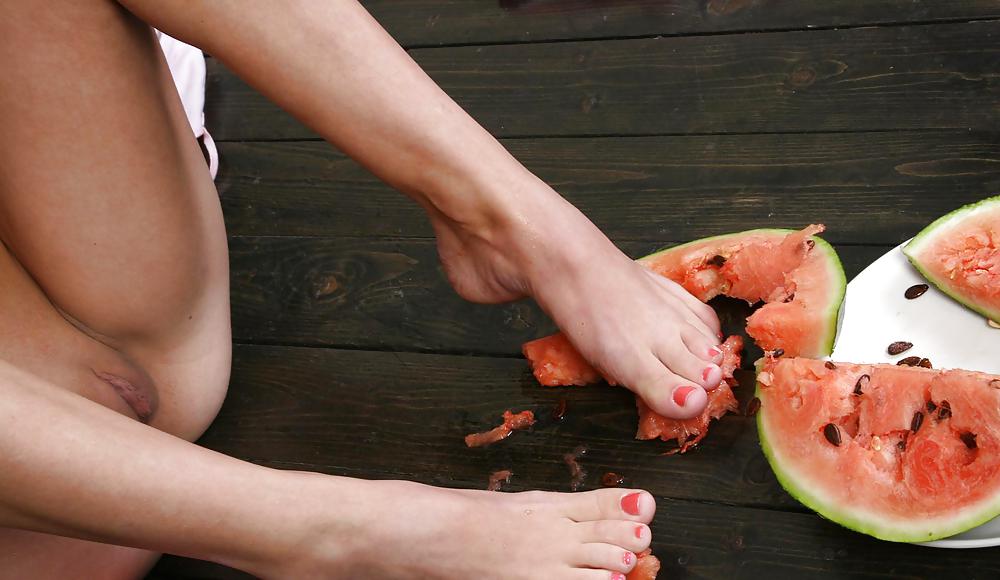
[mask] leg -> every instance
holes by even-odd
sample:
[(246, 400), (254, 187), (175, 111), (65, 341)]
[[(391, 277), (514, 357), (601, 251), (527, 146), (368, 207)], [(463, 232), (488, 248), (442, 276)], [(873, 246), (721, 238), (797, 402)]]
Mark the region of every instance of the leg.
[(553, 319), (583, 355), (610, 378), (639, 394), (656, 412), (676, 419), (699, 415), (707, 404), (707, 391), (720, 383), (719, 322), (714, 312), (677, 285), (658, 280), (619, 251), (583, 214), (523, 167), (453, 101), (408, 56), (356, 1), (295, 0), (281, 3), (240, 0), (120, 0), (135, 14), (177, 37), (203, 47), (263, 93), (394, 186), (417, 200), (429, 212), (445, 271), (457, 293), (475, 302), (502, 302), (530, 294)]
[[(0, 118), (5, 130), (0, 142), (0, 237), (56, 308), (88, 335), (120, 353), (151, 376), (161, 412), (152, 412), (149, 424), (189, 438), (197, 437), (220, 405), (228, 372), (228, 258), (220, 205), (199, 150), (192, 136), (151, 29), (113, 2), (59, 0), (40, 10), (30, 1), (14, 2), (0, 26), (0, 55), (5, 73), (0, 80)], [(198, 413), (181, 425), (180, 401)], [(191, 381), (186, 373), (197, 367), (199, 381)]]
[[(8, 351), (0, 367), (0, 489), (0, 554), (30, 543), (37, 550), (5, 561), (0, 575), (59, 576), (73, 557), (85, 553), (98, 571), (119, 565), (122, 577), (141, 573), (153, 554), (61, 540), (44, 543), (28, 530), (212, 559), (268, 577), (394, 577), (606, 579), (633, 566), (626, 552), (646, 548), (655, 504), (648, 494), (621, 489), (577, 494), (501, 494), (437, 489), (404, 482), (373, 482), (265, 469), (216, 454), (150, 427), (192, 439), (205, 427), (220, 399), (228, 360), (226, 254), (219, 207), (204, 167), (168, 86), (150, 31), (115, 4), (100, 0), (54, 0), (43, 10), (26, 0), (7, 8), (0, 30), (0, 59), (6, 72), (0, 83), (0, 114), (6, 130), (0, 138), (0, 234), (10, 252), (10, 271), (23, 271), (23, 295), (36, 297), (38, 326), (25, 328), (25, 348), (0, 336)], [(100, 376), (97, 370), (125, 380), (126, 388)]]
[[(228, 380), (229, 354), (227, 252), (219, 202), (197, 146), (191, 135), (151, 30), (113, 3), (101, 2), (55, 2), (43, 11), (30, 2), (13, 3), (0, 26), (0, 119), (6, 127), (0, 141), (0, 225), (0, 273), (5, 289), (0, 300), (0, 358), (121, 413), (193, 441), (205, 429), (221, 403)], [(0, 527), (0, 577), (82, 577), (119, 578), (140, 576), (157, 558), (152, 552)], [(125, 380), (142, 395), (130, 400), (95, 373)]]

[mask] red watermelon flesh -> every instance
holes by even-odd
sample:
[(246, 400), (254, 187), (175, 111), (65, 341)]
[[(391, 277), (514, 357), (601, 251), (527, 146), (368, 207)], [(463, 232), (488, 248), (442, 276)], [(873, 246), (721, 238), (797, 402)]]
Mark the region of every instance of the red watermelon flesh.
[(935, 221), (916, 236), (903, 250), (913, 265), (930, 281), (947, 294), (991, 320), (1000, 321), (1000, 195), (961, 208)]
[(639, 421), (636, 438), (642, 440), (659, 438), (664, 441), (676, 440), (679, 446), (677, 450), (669, 453), (685, 452), (699, 443), (707, 434), (710, 421), (721, 417), (727, 413), (736, 411), (738, 404), (731, 388), (736, 384), (733, 378), (733, 373), (740, 363), (740, 353), (743, 347), (742, 337), (732, 335), (720, 347), (723, 352), (724, 359), (722, 364), (723, 380), (718, 387), (708, 392), (708, 402), (705, 411), (699, 416), (684, 420), (670, 419), (653, 412), (640, 397), (635, 396), (639, 415)]
[(845, 526), (884, 539), (898, 541), (928, 541), (962, 532), (1000, 514), (1000, 377), (970, 371), (929, 369), (891, 365), (857, 365), (805, 359), (767, 358), (760, 367), (757, 394), (761, 404), (757, 422), (762, 446), (780, 482), (792, 495), (822, 515)]
[(661, 564), (657, 557), (651, 554), (649, 549), (637, 554), (637, 561), (636, 565), (630, 573), (626, 576), (626, 580), (655, 580), (661, 566)]

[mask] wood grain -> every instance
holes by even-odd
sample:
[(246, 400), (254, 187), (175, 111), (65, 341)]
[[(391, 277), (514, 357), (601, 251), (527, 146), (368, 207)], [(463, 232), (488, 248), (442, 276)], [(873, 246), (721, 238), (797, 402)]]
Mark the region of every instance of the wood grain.
[[(669, 137), (516, 139), (504, 143), (518, 159), (588, 215), (606, 234), (619, 241), (664, 238), (686, 240), (773, 223), (796, 225), (820, 221), (828, 226), (827, 238), (836, 242), (890, 244), (909, 238), (940, 215), (1000, 190), (1000, 132), (944, 131), (848, 134), (728, 135)], [(219, 188), (230, 235), (433, 237), (433, 233), (422, 209), (328, 146), (319, 142), (222, 143)]]
[[(1000, 61), (1000, 20), (959, 24), (714, 36), (672, 37), (612, 41), (480, 46), (412, 50), (411, 55), (451, 96), (491, 132), (499, 136), (553, 136), (922, 129), (932, 128), (997, 129), (999, 88), (996, 62)], [(208, 125), (217, 139), (230, 140), (315, 138), (314, 134), (278, 110), (214, 60), (209, 63)]]
[[(233, 323), (234, 338), (239, 341), (409, 351), (507, 355), (518, 355), (522, 342), (554, 331), (553, 325), (532, 301), (523, 301), (502, 305), (478, 305), (465, 302), (452, 291), (440, 269), (434, 243), (429, 240), (365, 240), (337, 238), (239, 237), (230, 239)], [(883, 246), (837, 246), (850, 277), (889, 249)], [(646, 255), (666, 244), (662, 242), (629, 242), (620, 245), (631, 256)]]
[(847, 0), (833, 0), (825, 2), (767, 0), (556, 0), (366, 0), (362, 3), (403, 46), (514, 42), (535, 42), (545, 40), (769, 30), (857, 26), (890, 23), (926, 22), (997, 17), (1000, 11), (996, 3), (988, 0), (873, 0), (860, 3)]

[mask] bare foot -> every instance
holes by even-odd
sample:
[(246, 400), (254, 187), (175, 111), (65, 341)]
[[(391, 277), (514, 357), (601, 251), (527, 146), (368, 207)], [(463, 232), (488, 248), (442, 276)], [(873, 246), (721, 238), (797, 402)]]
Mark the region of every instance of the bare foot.
[(486, 303), (504, 302), (531, 295), (553, 319), (583, 356), (606, 376), (639, 394), (654, 411), (671, 418), (690, 418), (702, 412), (708, 399), (705, 390), (717, 387), (721, 379), (718, 320), (715, 312), (676, 284), (650, 272), (624, 255), (577, 209), (539, 182), (533, 195), (518, 197), (517, 207), (485, 228), (464, 226), (432, 213), (442, 263), (455, 290), (468, 300)]
[[(472, 578), (575, 580), (621, 580), (635, 565), (636, 553), (648, 547), (652, 535), (648, 526), (655, 512), (655, 501), (648, 493), (635, 490), (609, 489), (570, 494), (542, 492), (507, 493), (443, 489), (402, 481), (363, 481), (334, 478), (338, 485), (352, 485), (350, 507), (338, 506), (340, 512), (319, 537), (307, 543), (306, 556), (286, 559), (280, 569), (263, 572), (267, 576), (307, 578), (433, 578), (461, 580)], [(329, 497), (329, 502), (345, 502), (343, 490)], [(364, 514), (358, 521), (353, 515)]]

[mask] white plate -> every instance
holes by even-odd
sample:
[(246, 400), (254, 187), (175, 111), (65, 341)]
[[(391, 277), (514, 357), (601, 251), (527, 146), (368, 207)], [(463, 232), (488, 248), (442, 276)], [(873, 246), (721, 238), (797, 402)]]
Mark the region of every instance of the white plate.
[[(939, 291), (932, 284), (924, 295), (914, 300), (905, 299), (904, 293), (911, 285), (927, 283), (911, 265), (901, 251), (902, 245), (879, 258), (848, 284), (842, 321), (832, 356), (834, 360), (857, 363), (894, 363), (902, 357), (914, 355), (927, 356), (936, 368), (958, 368), (1000, 374), (1000, 329), (991, 328), (983, 316), (964, 307)], [(929, 546), (945, 548), (974, 548), (1000, 545), (1000, 517), (976, 528), (946, 539), (922, 544)], [(896, 357), (888, 355), (885, 348), (894, 341), (909, 341), (915, 346), (909, 351)]]

